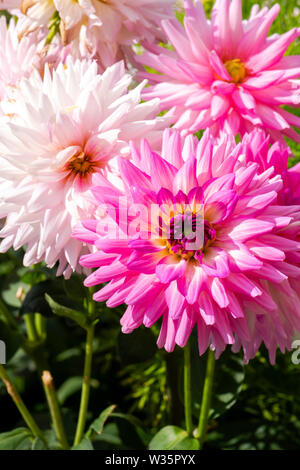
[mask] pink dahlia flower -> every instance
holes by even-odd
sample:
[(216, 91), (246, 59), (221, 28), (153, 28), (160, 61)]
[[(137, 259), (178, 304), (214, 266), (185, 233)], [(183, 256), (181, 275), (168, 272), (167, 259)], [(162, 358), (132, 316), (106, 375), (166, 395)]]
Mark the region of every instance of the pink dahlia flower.
[(281, 200), (283, 204), (300, 204), (300, 162), (283, 173), (283, 178), (284, 184), (283, 189), (281, 192)]
[(212, 11), (211, 20), (207, 20), (200, 0), (194, 5), (192, 0), (185, 0), (186, 15), (184, 19), (184, 27), (177, 21), (162, 21), (162, 27), (175, 51), (148, 44), (143, 55), (135, 57), (137, 61), (157, 70), (160, 74), (141, 72), (141, 76), (145, 76), (154, 84), (143, 92), (143, 97), (148, 100), (155, 96), (161, 98), (161, 109), (170, 110), (175, 127), (188, 133), (194, 133), (202, 129), (210, 128), (215, 136), (222, 130), (235, 134), (245, 134), (257, 126), (267, 130), (274, 140), (282, 140), (283, 134), (300, 143), (300, 136), (292, 127), (300, 127), (300, 118), (283, 109), (281, 105), (298, 106), (300, 102), (300, 61), (300, 56), (283, 56), (289, 46), (300, 34), (300, 28), (295, 28), (282, 35), (276, 34), (268, 37), (268, 32), (273, 21), (281, 9), (277, 3), (270, 10), (266, 8), (259, 10), (257, 4), (253, 7), (249, 20), (242, 22), (241, 0), (217, 0)]
[(0, 251), (4, 252), (12, 246), (16, 249), (27, 246), (24, 262), (26, 266), (45, 260), (48, 266), (52, 266), (59, 260), (58, 274), (68, 275), (79, 267), (78, 259), (83, 250), (82, 243), (71, 238), (72, 227), (80, 218), (95, 216), (96, 207), (89, 190), (94, 172), (113, 179), (118, 177), (113, 162), (114, 156), (129, 153), (128, 139), (138, 141), (147, 132), (153, 142), (161, 139), (161, 128), (166, 126), (164, 118), (157, 118), (158, 100), (140, 104), (140, 96), (143, 83), (130, 91), (131, 77), (124, 73), (124, 63), (118, 63), (107, 69), (103, 75), (97, 74), (97, 64), (86, 61), (75, 61), (69, 57), (65, 65), (61, 64), (51, 74), (46, 64), (43, 80), (37, 72), (28, 79), (23, 79), (12, 95), (13, 99), (3, 100), (1, 106), (3, 115), (0, 122), (0, 164), (1, 168), (0, 195), (0, 218), (7, 217), (4, 228), (0, 232), (1, 242)]
[[(81, 241), (92, 244), (95, 252), (81, 257), (82, 267), (97, 268), (84, 282), (87, 287), (110, 281), (93, 296), (96, 301), (106, 301), (109, 308), (125, 303), (129, 306), (121, 320), (123, 333), (129, 333), (143, 324), (148, 328), (161, 319), (161, 329), (157, 345), (171, 352), (176, 345), (184, 347), (195, 325), (198, 331), (199, 354), (203, 354), (209, 345), (220, 354), (229, 343), (236, 350), (243, 346), (245, 362), (255, 355), (263, 340), (274, 362), (277, 344), (282, 351), (289, 347), (295, 330), (300, 331), (300, 314), (295, 292), (288, 277), (299, 280), (300, 240), (295, 240), (293, 231), (288, 231), (291, 223), (299, 217), (299, 206), (279, 206), (277, 196), (282, 187), (282, 178), (274, 173), (273, 166), (262, 172), (258, 162), (251, 161), (252, 148), (245, 139), (236, 146), (233, 136), (223, 136), (217, 144), (207, 131), (200, 142), (191, 136), (187, 137), (183, 144), (177, 131), (165, 130), (161, 156), (154, 152), (145, 140), (139, 150), (132, 144), (132, 161), (120, 159), (119, 164), (126, 191), (120, 191), (100, 178), (92, 191), (102, 208), (106, 205), (108, 213), (108, 234), (104, 236), (104, 225), (96, 220), (84, 220), (74, 229), (74, 236)], [(259, 149), (264, 161), (270, 161), (276, 149)], [(278, 295), (279, 290), (289, 295), (287, 303), (282, 304), (282, 296)], [(257, 138), (256, 130), (248, 137), (250, 142)], [(157, 217), (150, 217), (154, 206), (158, 210)], [(182, 225), (189, 228), (183, 232)]]
[(123, 46), (132, 45), (133, 41), (144, 39), (151, 41), (163, 37), (159, 24), (161, 20), (173, 17), (172, 7), (176, 0), (77, 0), (21, 0), (19, 4), (20, 10), (33, 21), (43, 25), (48, 26), (52, 16), (58, 11), (61, 21), (60, 27), (63, 44), (74, 41), (75, 46), (82, 57), (97, 57), (104, 68), (123, 58), (124, 53)]

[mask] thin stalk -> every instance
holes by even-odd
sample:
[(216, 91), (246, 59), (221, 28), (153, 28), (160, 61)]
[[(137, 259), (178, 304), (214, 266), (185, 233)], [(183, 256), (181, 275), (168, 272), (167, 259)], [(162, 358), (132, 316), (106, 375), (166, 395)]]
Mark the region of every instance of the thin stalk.
[(24, 403), (22, 399), (11, 380), (6, 371), (4, 367), (0, 364), (0, 377), (4, 383), (6, 387), (8, 393), (11, 397), (17, 407), (29, 429), (30, 429), (33, 435), (41, 440), (47, 447), (47, 442), (41, 430), (34, 419)]
[(185, 418), (186, 430), (191, 437), (193, 432), (192, 409), (192, 405), (191, 382), (191, 352), (190, 343), (189, 340), (184, 349), (184, 400)]
[(40, 339), (43, 340), (46, 338), (46, 322), (47, 322), (45, 317), (39, 313), (36, 313), (35, 316), (35, 325), (36, 331)]
[[(82, 439), (84, 434), (86, 424), (89, 400), (90, 395), (91, 379), (92, 362), (93, 352), (93, 343), (95, 330), (95, 326), (92, 322), (88, 328), (87, 326), (87, 333), (85, 349), (85, 358), (83, 379), (81, 395), (81, 399), (78, 419), (74, 443), (74, 445), (78, 445)], [(88, 316), (91, 322), (93, 321), (95, 314), (95, 310), (96, 306), (93, 300), (93, 288), (89, 288), (88, 297), (88, 305), (87, 303)]]
[(212, 394), (213, 383), (215, 364), (215, 352), (209, 349), (206, 370), (206, 374), (204, 383), (202, 399), (199, 421), (198, 430), (196, 436), (200, 442), (200, 448), (202, 448), (206, 436), (208, 420), (211, 402)]
[(59, 405), (54, 385), (53, 378), (50, 372), (45, 370), (43, 372), (42, 379), (43, 385), (47, 400), (52, 420), (57, 438), (63, 449), (67, 450), (70, 448), (67, 439), (62, 419)]
[(69, 449), (70, 447), (68, 443), (61, 415), (60, 409), (52, 376), (48, 369), (49, 369), (45, 348), (43, 343), (46, 337), (46, 328), (45, 319), (42, 315), (38, 314), (25, 314), (25, 320), (26, 328), (29, 342), (34, 344), (32, 348), (28, 347), (27, 348), (35, 363), (40, 380), (41, 379), (49, 410), (54, 429), (59, 443), (63, 449)]
[(93, 347), (94, 331), (95, 328), (92, 324), (87, 330), (87, 335), (85, 353), (85, 357), (84, 372), (82, 388), (80, 408), (75, 438), (74, 445), (78, 445), (82, 439), (84, 434), (87, 416), (88, 406), (90, 393), (90, 389), (91, 375)]
[(24, 315), (25, 323), (29, 341), (34, 342), (32, 343), (39, 341), (39, 337), (38, 333), (36, 329), (35, 322), (35, 317), (33, 313), (29, 313), (29, 314)]

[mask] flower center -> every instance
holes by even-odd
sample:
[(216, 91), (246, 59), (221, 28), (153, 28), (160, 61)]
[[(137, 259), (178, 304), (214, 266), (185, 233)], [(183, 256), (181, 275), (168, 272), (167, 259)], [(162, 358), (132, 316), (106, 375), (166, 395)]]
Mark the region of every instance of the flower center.
[(204, 250), (216, 239), (216, 232), (212, 225), (199, 214), (197, 214), (190, 212), (192, 213), (179, 214), (171, 218), (169, 222), (169, 226), (167, 243), (167, 247), (170, 253), (175, 254), (185, 259), (195, 259), (201, 262)]
[(100, 161), (94, 160), (91, 156), (87, 154), (83, 151), (78, 151), (66, 162), (62, 170), (65, 174), (64, 182), (73, 182), (75, 180), (81, 184), (88, 185), (90, 181), (92, 174), (99, 170), (102, 167)]
[(234, 59), (232, 60), (226, 61), (224, 65), (227, 71), (231, 77), (233, 82), (236, 83), (242, 83), (246, 76), (246, 69), (243, 63), (240, 59)]
[(84, 178), (88, 175), (86, 174), (94, 173), (95, 171), (96, 162), (91, 161), (91, 158), (87, 155), (84, 154), (84, 152), (80, 152), (79, 154), (75, 154), (67, 164), (67, 168), (66, 169), (70, 172), (75, 175), (78, 175)]

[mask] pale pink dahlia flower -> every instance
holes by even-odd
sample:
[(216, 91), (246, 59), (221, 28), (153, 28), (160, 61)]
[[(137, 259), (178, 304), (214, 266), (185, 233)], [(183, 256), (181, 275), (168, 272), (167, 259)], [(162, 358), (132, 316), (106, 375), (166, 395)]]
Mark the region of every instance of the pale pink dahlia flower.
[[(271, 167), (262, 172), (259, 162), (252, 161), (258, 150), (263, 161), (277, 160), (277, 148), (252, 149), (245, 139), (236, 146), (233, 136), (224, 135), (218, 143), (206, 132), (200, 142), (191, 136), (187, 137), (183, 146), (178, 131), (165, 130), (161, 158), (144, 140), (139, 150), (132, 144), (132, 161), (120, 158), (119, 165), (125, 188), (125, 194), (100, 178), (92, 191), (100, 205), (106, 204), (111, 218), (108, 235), (104, 237), (104, 226), (95, 220), (84, 220), (73, 231), (77, 239), (94, 245), (95, 252), (81, 257), (82, 267), (97, 268), (84, 282), (87, 287), (111, 281), (93, 296), (96, 301), (106, 301), (110, 308), (126, 302), (128, 307), (121, 321), (123, 333), (129, 333), (143, 324), (150, 328), (157, 320), (162, 320), (158, 346), (170, 351), (177, 345), (184, 347), (195, 325), (198, 330), (199, 353), (203, 354), (209, 345), (220, 354), (229, 343), (236, 350), (243, 346), (245, 362), (255, 355), (262, 341), (267, 345), (272, 363), (275, 359), (277, 344), (282, 351), (289, 347), (295, 330), (300, 331), (300, 312), (295, 293), (288, 276), (299, 281), (300, 241), (295, 240), (293, 231), (289, 232), (290, 223), (299, 216), (299, 206), (279, 206), (277, 196), (282, 187), (282, 180)], [(195, 249), (189, 245), (192, 236), (179, 234), (182, 221), (188, 222), (202, 234), (201, 242)], [(159, 216), (153, 221), (149, 214), (154, 204), (160, 207)], [(254, 131), (247, 138), (250, 142), (257, 139), (263, 142), (266, 138)], [(282, 303), (282, 292), (289, 294), (286, 303)], [(140, 230), (132, 230), (133, 217), (139, 217), (134, 226)], [(133, 203), (139, 203), (138, 212), (133, 211)], [(124, 213), (128, 205), (128, 214)]]
[(89, 192), (93, 174), (98, 172), (109, 178), (117, 178), (112, 159), (121, 154), (128, 155), (129, 148), (128, 139), (139, 141), (146, 131), (153, 142), (161, 139), (161, 128), (166, 126), (164, 118), (157, 118), (158, 100), (140, 105), (140, 96), (143, 83), (128, 92), (132, 79), (124, 70), (124, 63), (118, 63), (107, 69), (103, 75), (97, 75), (97, 63), (75, 61), (69, 57), (65, 65), (61, 64), (51, 73), (46, 65), (43, 79), (36, 73), (21, 81), (10, 99), (2, 101), (1, 106), (3, 115), (0, 122), (0, 218), (7, 217), (4, 228), (0, 232), (1, 242), (0, 251), (4, 252), (12, 246), (16, 249), (27, 246), (24, 262), (26, 266), (45, 260), (48, 266), (52, 266), (59, 260), (58, 275), (64, 272), (66, 276), (79, 267), (78, 259), (82, 251), (82, 243), (71, 238), (72, 227), (80, 218), (95, 216), (95, 204)]
[(43, 25), (49, 26), (51, 19), (57, 10), (61, 19), (60, 29), (62, 38), (64, 44), (74, 41), (76, 47), (83, 57), (97, 57), (104, 67), (111, 65), (116, 61), (123, 58), (123, 46), (131, 46), (134, 41), (142, 39), (152, 40), (164, 37), (159, 26), (160, 21), (173, 16), (172, 6), (176, 4), (174, 0), (67, 0), (21, 0), (19, 4), (20, 10), (33, 21)]
[(257, 127), (265, 128), (275, 140), (282, 140), (283, 134), (300, 143), (300, 136), (292, 127), (300, 127), (300, 118), (283, 109), (281, 105), (298, 106), (300, 102), (300, 60), (300, 56), (283, 56), (289, 46), (300, 34), (300, 28), (295, 28), (282, 35), (275, 34), (268, 37), (269, 28), (281, 9), (277, 3), (270, 10), (265, 7), (261, 10), (255, 5), (248, 20), (242, 22), (241, 0), (217, 0), (212, 11), (211, 20), (207, 20), (200, 0), (196, 0), (195, 6), (192, 0), (185, 0), (186, 15), (184, 19), (184, 27), (177, 21), (162, 21), (162, 27), (170, 42), (174, 47), (174, 51), (148, 44), (143, 55), (135, 57), (137, 61), (155, 69), (159, 74), (141, 72), (141, 76), (147, 77), (154, 85), (144, 90), (144, 99), (150, 99), (154, 96), (161, 98), (161, 109), (171, 110), (175, 127), (187, 133), (193, 133), (209, 127), (215, 136), (222, 130), (235, 134), (243, 134)]
[(7, 28), (6, 19), (3, 15), (0, 19), (0, 65), (0, 100), (4, 97), (6, 93), (5, 91), (6, 87), (15, 87), (22, 77), (29, 77), (34, 67), (38, 66), (39, 60), (37, 41), (37, 37), (36, 34), (31, 34), (30, 36), (19, 38), (18, 31), (14, 20), (12, 18)]

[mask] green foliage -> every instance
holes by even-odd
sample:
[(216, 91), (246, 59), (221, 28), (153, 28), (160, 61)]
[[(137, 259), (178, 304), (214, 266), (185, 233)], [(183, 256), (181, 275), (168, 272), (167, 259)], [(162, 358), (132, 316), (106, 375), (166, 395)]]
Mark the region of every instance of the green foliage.
[[(236, 403), (239, 394), (242, 390), (245, 374), (243, 363), (241, 358), (237, 354), (233, 355), (228, 347), (227, 349), (221, 356), (217, 363), (214, 381), (213, 400), (211, 406), (210, 418), (215, 419), (226, 412)], [(192, 392), (193, 412), (196, 418), (199, 416), (202, 397), (202, 387), (198, 384), (203, 384), (205, 376), (207, 357), (207, 351), (203, 356), (199, 357), (195, 338), (192, 338), (191, 364), (192, 372)], [(181, 390), (182, 402), (183, 400), (183, 391)], [(182, 378), (181, 384), (184, 382)]]
[(77, 445), (72, 447), (72, 450), (94, 450), (94, 448), (90, 440), (86, 437), (84, 437), (80, 443), (80, 444)]
[(85, 313), (72, 309), (71, 309), (56, 302), (47, 294), (45, 294), (45, 297), (53, 313), (59, 316), (68, 318), (72, 320), (82, 327), (82, 328), (86, 328), (88, 325), (87, 319), (87, 315)]
[[(129, 450), (133, 449), (168, 450), (197, 450), (200, 444), (184, 430), (182, 380), (182, 355), (178, 349), (171, 355), (157, 351), (156, 341), (158, 333), (157, 328), (147, 329), (142, 327), (128, 336), (120, 333), (120, 319), (125, 307), (110, 309), (103, 304), (97, 304), (93, 320), (98, 321), (93, 345), (95, 353), (92, 372), (90, 405), (85, 437), (73, 450)], [(7, 348), (8, 371), (34, 418), (42, 428), (50, 449), (59, 449), (59, 444), (50, 423), (38, 372), (47, 365), (55, 378), (58, 399), (60, 403), (69, 441), (74, 437), (82, 379), (83, 357), (85, 345), (85, 329), (87, 325), (87, 300), (90, 294), (83, 284), (83, 276), (74, 275), (68, 280), (56, 279), (55, 268), (49, 269), (42, 263), (32, 268), (24, 268), (22, 264), (23, 250), (0, 255), (0, 318), (0, 339), (5, 341)], [(300, 445), (300, 368), (291, 363), (291, 355), (278, 353), (276, 366), (270, 366), (264, 349), (245, 367), (239, 354), (232, 355), (229, 347), (216, 363), (214, 393), (205, 450), (227, 449), (254, 450), (298, 449)], [(4, 385), (0, 381), (0, 450), (44, 450), (46, 445), (26, 428), (7, 393)], [(206, 363), (206, 355), (199, 358), (195, 341), (192, 345), (192, 381), (193, 417), (195, 428), (199, 413)], [(272, 26), (271, 33), (282, 33), (293, 27), (299, 27), (299, 1), (281, 0), (281, 13)], [(276, 0), (243, 0), (243, 13), (246, 18), (254, 4), (271, 6)], [(179, 377), (178, 386), (168, 383), (168, 363), (170, 357), (174, 360)], [(51, 19), (48, 41), (58, 32), (60, 19), (56, 14)], [(290, 166), (300, 161), (300, 147), (293, 142), (288, 141), (294, 155), (290, 160)], [(28, 339), (24, 319), (30, 319), (35, 341)], [(288, 54), (300, 54), (300, 43), (298, 39), (289, 49)], [(180, 412), (175, 420), (172, 414), (172, 403), (177, 398), (176, 404)], [(213, 1), (205, 0), (204, 5), (207, 15), (211, 12)], [(182, 23), (184, 15), (180, 10), (176, 15)], [(300, 116), (300, 109), (288, 109)], [(6, 12), (0, 10), (0, 14), (10, 18)]]
[(116, 407), (116, 405), (112, 405), (107, 408), (101, 412), (100, 416), (91, 424), (87, 433), (87, 437), (89, 437), (95, 433), (100, 434), (98, 435), (102, 434), (104, 426), (107, 420), (111, 414), (112, 414)]
[(149, 445), (149, 450), (199, 450), (199, 442), (197, 439), (189, 437), (186, 431), (176, 426), (167, 426), (162, 429), (154, 436)]
[(9, 432), (1, 433), (0, 436), (0, 450), (31, 450), (33, 443), (33, 437), (31, 433), (28, 429), (24, 428), (18, 428)]

